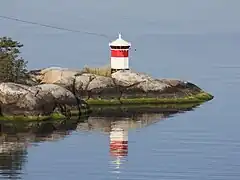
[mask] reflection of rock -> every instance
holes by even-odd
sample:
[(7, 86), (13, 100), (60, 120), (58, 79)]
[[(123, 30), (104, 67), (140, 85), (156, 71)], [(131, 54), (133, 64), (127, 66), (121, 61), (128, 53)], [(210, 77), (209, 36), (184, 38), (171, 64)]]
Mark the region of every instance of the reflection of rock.
[(0, 135), (1, 133), (0, 140), (0, 173), (13, 178), (18, 179), (21, 174), (22, 167), (23, 167), (27, 157), (27, 149), (32, 143), (46, 141), (56, 141), (61, 139), (68, 135), (70, 130), (75, 130), (77, 126), (78, 121), (68, 121), (64, 120), (57, 122), (28, 122), (30, 123), (24, 122), (13, 122), (9, 121), (5, 122), (0, 121)]
[[(159, 121), (166, 118), (170, 115), (177, 112), (168, 112), (166, 113), (162, 111), (158, 113), (154, 112), (150, 113), (146, 113), (142, 112), (137, 113), (136, 110), (132, 109), (127, 113), (119, 114), (105, 117), (105, 113), (93, 117), (89, 117), (85, 119), (77, 120), (46, 121), (25, 122), (13, 121), (0, 121), (0, 171), (4, 172), (8, 176), (20, 176), (22, 167), (23, 167), (27, 157), (27, 148), (34, 144), (45, 141), (57, 141), (62, 139), (70, 134), (70, 132), (75, 130), (82, 131), (99, 131), (105, 133), (107, 136), (112, 137), (113, 146), (111, 146), (110, 151), (117, 158), (115, 163), (119, 166), (123, 161), (122, 156), (127, 156), (127, 144), (128, 138), (127, 134), (130, 129), (143, 128)], [(119, 143), (120, 139), (120, 146), (115, 142)]]
[(85, 123), (85, 126), (81, 126), (83, 125), (80, 123), (77, 128), (79, 130), (90, 130), (101, 131), (109, 134), (111, 132), (112, 124), (116, 123), (117, 122), (124, 122), (124, 125), (128, 130), (133, 129), (142, 128), (154, 123), (155, 123), (168, 116), (164, 114), (151, 113), (153, 114), (144, 114), (134, 115), (131, 117), (96, 117), (90, 116), (88, 119), (87, 123)]
[(112, 106), (100, 108), (101, 107), (93, 107), (92, 109), (93, 111), (87, 122), (78, 124), (77, 130), (92, 130), (101, 131), (107, 133), (111, 132), (111, 127), (112, 123), (119, 122), (124, 122), (125, 126), (129, 129), (133, 129), (142, 128), (157, 122), (166, 118), (170, 116), (171, 115), (182, 112), (194, 110), (194, 108), (198, 107), (197, 105), (187, 104), (180, 108), (173, 106), (172, 108), (168, 106), (167, 108), (163, 108), (158, 106), (124, 106), (110, 107)]
[(22, 139), (17, 139), (13, 137), (1, 136), (0, 153), (0, 174), (9, 178), (14, 179), (19, 179), (19, 175), (21, 172), (23, 164), (26, 162), (27, 151), (26, 149), (27, 143), (23, 141), (20, 140)]

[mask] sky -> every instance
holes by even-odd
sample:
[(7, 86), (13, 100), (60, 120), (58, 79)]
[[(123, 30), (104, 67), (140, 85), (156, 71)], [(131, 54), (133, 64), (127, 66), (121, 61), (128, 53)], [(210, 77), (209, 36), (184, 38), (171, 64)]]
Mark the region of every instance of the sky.
[[(126, 0), (116, 1), (104, 0), (100, 1), (94, 0), (83, 1), (75, 0), (45, 0), (37, 1), (27, 0), (23, 1), (15, 0), (9, 0), (7, 1), (2, 1), (0, 7), (0, 15), (13, 17), (19, 19), (57, 26), (77, 30), (84, 31), (83, 33), (74, 33), (12, 21), (0, 18), (0, 36), (10, 36), (17, 40), (21, 41), (24, 45), (22, 52), (24, 57), (28, 59), (30, 68), (34, 68), (50, 66), (67, 66), (71, 67), (82, 66), (85, 64), (103, 65), (109, 56), (108, 42), (116, 38), (119, 32), (134, 45), (141, 43), (140, 39), (147, 36), (170, 34), (216, 34), (220, 33), (231, 34), (240, 32), (240, 24), (238, 23), (240, 15), (239, 9), (240, 5), (240, 0), (150, 0), (141, 2), (137, 0)], [(84, 32), (92, 32), (108, 35), (108, 39), (101, 37), (89, 35)]]
[[(60, 26), (70, 26), (74, 28), (88, 29), (94, 31), (95, 29), (93, 28), (96, 24), (111, 25), (117, 28), (126, 29), (130, 26), (128, 23), (132, 23), (137, 24), (136, 27), (146, 25), (144, 24), (149, 23), (153, 26), (156, 24), (162, 24), (160, 32), (219, 32), (239, 32), (240, 28), (240, 24), (237, 22), (240, 15), (239, 6), (240, 8), (240, 1), (236, 0), (180, 0), (152, 0), (140, 2), (136, 0), (126, 0), (116, 1), (104, 0), (100, 2), (96, 0), (83, 1), (73, 0), (63, 1), (65, 0), (51, 0), (33, 1), (27, 0), (23, 1), (13, 0), (9, 0), (1, 3), (0, 9), (1, 15), (6, 15), (34, 21), (40, 21), (43, 23), (55, 23)], [(103, 31), (106, 27), (99, 27), (97, 27)], [(81, 27), (82, 22), (87, 26)], [(121, 27), (122, 23), (126, 25), (126, 27)], [(1, 22), (2, 26), (5, 22)]]

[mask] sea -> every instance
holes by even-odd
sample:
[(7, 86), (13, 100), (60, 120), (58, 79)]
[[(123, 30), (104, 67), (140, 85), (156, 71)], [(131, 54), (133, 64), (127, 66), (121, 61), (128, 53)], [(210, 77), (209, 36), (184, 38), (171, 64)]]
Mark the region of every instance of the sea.
[[(240, 91), (240, 27), (238, 22), (240, 2), (236, 1), (218, 0), (207, 1), (173, 0), (169, 1), (159, 0), (142, 1), (132, 0), (112, 1), (108, 0), (100, 1), (93, 0), (85, 1), (70, 0), (66, 1), (60, 0), (25, 1), (9, 0), (0, 2), (0, 36), (7, 36), (22, 43), (21, 56), (28, 61), (28, 69), (39, 69), (49, 67), (61, 67), (75, 69), (79, 69), (85, 66), (94, 67), (104, 66), (110, 62), (110, 56), (109, 43), (118, 37), (118, 33), (122, 33), (122, 38), (132, 43), (129, 60), (131, 69), (148, 74), (156, 78), (168, 78), (185, 80), (195, 84), (213, 95), (215, 99), (193, 108), (188, 108), (182, 111), (168, 110), (160, 112), (151, 112), (136, 108), (129, 110), (109, 110), (105, 112), (95, 113), (78, 121), (46, 122), (0, 122), (1, 133), (0, 140), (0, 179), (49, 180), (83, 179), (100, 180), (161, 180), (240, 180), (240, 116), (239, 112), (240, 102), (238, 95)], [(114, 148), (114, 139), (122, 139), (125, 143), (122, 147)]]

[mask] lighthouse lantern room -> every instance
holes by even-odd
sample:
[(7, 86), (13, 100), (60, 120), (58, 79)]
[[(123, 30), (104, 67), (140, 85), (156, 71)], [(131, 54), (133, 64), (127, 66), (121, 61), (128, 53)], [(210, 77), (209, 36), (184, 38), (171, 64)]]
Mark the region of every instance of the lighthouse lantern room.
[(109, 44), (111, 51), (111, 73), (115, 72), (119, 70), (129, 70), (129, 50), (132, 44), (122, 39), (121, 34), (119, 34), (119, 38), (114, 41), (110, 43)]

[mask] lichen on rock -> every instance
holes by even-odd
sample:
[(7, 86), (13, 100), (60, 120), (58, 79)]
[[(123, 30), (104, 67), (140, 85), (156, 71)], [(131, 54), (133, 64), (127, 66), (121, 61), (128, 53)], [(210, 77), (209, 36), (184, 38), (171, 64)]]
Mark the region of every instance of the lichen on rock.
[(0, 83), (0, 108), (1, 112), (0, 112), (2, 116), (24, 116), (28, 117), (33, 116), (37, 117), (44, 116), (49, 116), (54, 113), (56, 109), (59, 109), (61, 113), (66, 116), (70, 116), (69, 112), (71, 107), (75, 107), (82, 104), (78, 104), (77, 97), (70, 91), (58, 85), (52, 84), (43, 84), (35, 86), (28, 86), (19, 84), (11, 83)]
[[(175, 102), (179, 101), (183, 102), (187, 102), (188, 98), (192, 101), (193, 97), (205, 97), (199, 100), (204, 101), (209, 100), (213, 98), (211, 95), (204, 91), (196, 85), (190, 82), (174, 79), (160, 79), (154, 78), (146, 74), (142, 73), (135, 72), (131, 70), (121, 70), (114, 73), (109, 76), (104, 76), (97, 74), (87, 72), (79, 70), (68, 70), (59, 68), (55, 69), (41, 70), (46, 74), (52, 74), (50, 73), (45, 73), (54, 70), (55, 74), (61, 74), (61, 79), (58, 75), (55, 79), (44, 76), (43, 83), (54, 83), (71, 90), (74, 81), (74, 89), (82, 98), (86, 100), (90, 100), (89, 103), (100, 101), (106, 103), (107, 101), (112, 102), (117, 100), (120, 102), (130, 102), (131, 99), (134, 99), (134, 102), (138, 101), (147, 102), (153, 102), (156, 98), (159, 103), (166, 99), (171, 100), (171, 102)], [(197, 102), (200, 98), (195, 98)], [(144, 101), (141, 99), (145, 98)]]
[(78, 70), (73, 70), (58, 68), (48, 68), (41, 70), (31, 71), (31, 77), (40, 84), (34, 86), (30, 86), (12, 83), (0, 83), (0, 115), (7, 116), (45, 117), (46, 116), (51, 116), (56, 110), (66, 117), (71, 116), (73, 111), (76, 112), (76, 108), (79, 112), (78, 116), (80, 117), (82, 108), (90, 109), (89, 105), (106, 105), (139, 104), (174, 104), (199, 103), (210, 100), (214, 97), (191, 82), (174, 79), (160, 79), (154, 78), (146, 74), (135, 72), (131, 70), (122, 70), (112, 73), (111, 76), (105, 76), (84, 71)]

